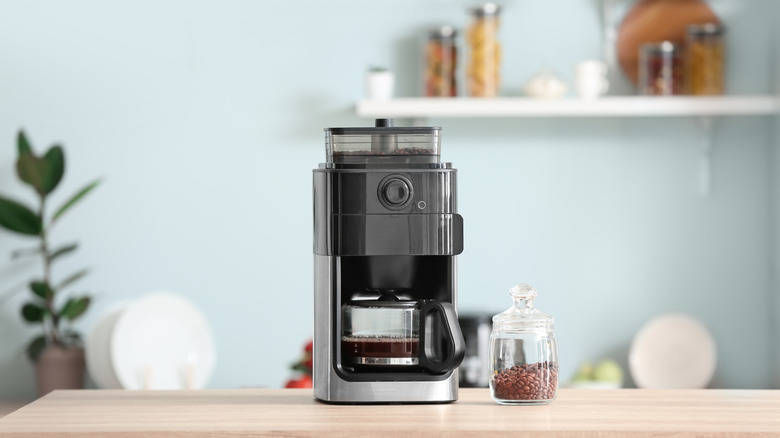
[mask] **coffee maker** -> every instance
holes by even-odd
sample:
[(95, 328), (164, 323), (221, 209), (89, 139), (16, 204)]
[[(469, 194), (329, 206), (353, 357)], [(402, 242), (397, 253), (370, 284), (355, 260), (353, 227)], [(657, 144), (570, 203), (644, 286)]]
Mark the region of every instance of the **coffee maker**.
[(441, 127), (394, 127), (391, 119), (377, 119), (374, 127), (325, 128), (326, 161), (313, 171), (314, 205), (314, 333), (313, 382), (315, 399), (331, 403), (445, 403), (457, 400), (458, 382), (457, 368), (466, 353), (456, 313), (457, 279), (457, 255), (463, 251), (463, 220), (456, 210), (456, 170), (448, 163), (440, 162)]

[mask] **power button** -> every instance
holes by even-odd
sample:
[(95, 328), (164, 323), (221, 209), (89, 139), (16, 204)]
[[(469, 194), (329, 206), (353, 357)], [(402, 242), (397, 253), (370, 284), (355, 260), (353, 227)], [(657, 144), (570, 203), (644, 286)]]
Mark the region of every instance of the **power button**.
[(408, 206), (411, 202), (413, 198), (413, 188), (410, 180), (402, 175), (389, 175), (380, 182), (378, 189), (378, 197), (383, 206), (392, 210), (399, 210)]

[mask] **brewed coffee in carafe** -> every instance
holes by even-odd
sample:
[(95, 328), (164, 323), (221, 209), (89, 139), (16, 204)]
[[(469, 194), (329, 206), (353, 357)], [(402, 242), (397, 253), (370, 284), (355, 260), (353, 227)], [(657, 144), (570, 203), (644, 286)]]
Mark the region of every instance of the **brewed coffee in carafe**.
[[(374, 300), (352, 301), (344, 305), (342, 327), (343, 333), (341, 349), (344, 364), (357, 370), (370, 372), (383, 368), (390, 368), (396, 371), (414, 370), (432, 372), (441, 372), (459, 364), (465, 352), (465, 348), (454, 308), (451, 303), (433, 300), (423, 300), (419, 301), (399, 299), (393, 291), (381, 291), (381, 296)], [(434, 327), (445, 327), (438, 330)]]

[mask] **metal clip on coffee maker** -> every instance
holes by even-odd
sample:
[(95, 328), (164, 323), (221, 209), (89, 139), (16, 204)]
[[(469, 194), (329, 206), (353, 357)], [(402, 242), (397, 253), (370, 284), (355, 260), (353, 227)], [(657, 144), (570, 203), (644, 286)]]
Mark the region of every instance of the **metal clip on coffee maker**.
[(458, 382), (457, 368), (466, 353), (456, 313), (457, 257), (463, 250), (463, 223), (456, 211), (456, 171), (449, 163), (440, 163), (440, 127), (394, 127), (390, 119), (378, 119), (375, 127), (325, 128), (327, 161), (314, 170), (314, 311), (314, 396), (323, 402), (340, 403), (445, 403), (457, 400)]

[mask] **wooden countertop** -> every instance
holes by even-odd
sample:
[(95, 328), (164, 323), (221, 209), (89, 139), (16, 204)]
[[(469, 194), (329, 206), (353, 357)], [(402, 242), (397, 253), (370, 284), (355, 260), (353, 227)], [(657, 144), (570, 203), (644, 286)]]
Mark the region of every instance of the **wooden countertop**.
[(491, 401), (488, 389), (461, 389), (459, 402), (439, 405), (328, 405), (313, 400), (311, 389), (236, 389), (232, 390), (170, 391), (128, 391), (104, 390), (56, 391), (0, 419), (0, 437), (137, 437), (232, 436), (321, 437), (415, 436), (436, 437), (531, 437), (560, 436), (575, 437), (672, 436), (676, 437), (713, 436), (729, 437), (780, 436), (780, 390), (656, 390), (634, 389), (608, 390), (560, 389), (557, 400), (547, 406), (500, 406)]
[(24, 406), (26, 403), (19, 401), (0, 401), (0, 418), (1, 418)]

